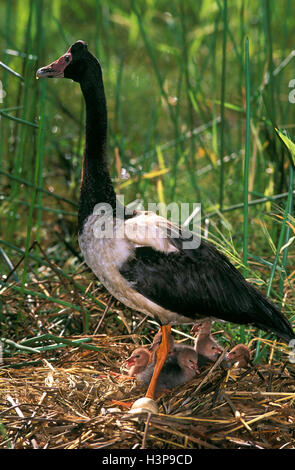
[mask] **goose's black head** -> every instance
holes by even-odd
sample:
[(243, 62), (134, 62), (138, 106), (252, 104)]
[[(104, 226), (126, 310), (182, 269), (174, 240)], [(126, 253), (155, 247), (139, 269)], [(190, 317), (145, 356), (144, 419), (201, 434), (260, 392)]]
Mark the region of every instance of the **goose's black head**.
[(88, 50), (86, 42), (79, 40), (70, 47), (67, 52), (54, 62), (44, 67), (39, 68), (36, 73), (36, 78), (68, 78), (78, 82), (82, 81), (86, 70), (90, 65), (94, 65), (98, 66), (99, 64), (97, 60)]

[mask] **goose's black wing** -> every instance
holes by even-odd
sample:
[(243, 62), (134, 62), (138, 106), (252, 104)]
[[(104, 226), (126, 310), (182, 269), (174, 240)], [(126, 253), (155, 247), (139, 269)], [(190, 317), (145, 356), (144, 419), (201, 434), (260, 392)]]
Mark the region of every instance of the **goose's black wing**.
[(212, 245), (202, 240), (199, 248), (186, 250), (181, 248), (181, 242), (174, 239), (169, 241), (176, 247), (177, 251), (164, 252), (157, 250), (150, 246), (139, 246), (135, 248), (134, 255), (127, 260), (120, 268), (120, 272), (135, 290), (162, 307), (194, 320), (203, 317), (213, 317), (240, 324), (253, 324), (259, 328), (272, 331), (282, 338), (288, 341), (295, 337), (294, 333), (289, 323), (277, 307), (254, 287), (248, 283), (230, 261)]

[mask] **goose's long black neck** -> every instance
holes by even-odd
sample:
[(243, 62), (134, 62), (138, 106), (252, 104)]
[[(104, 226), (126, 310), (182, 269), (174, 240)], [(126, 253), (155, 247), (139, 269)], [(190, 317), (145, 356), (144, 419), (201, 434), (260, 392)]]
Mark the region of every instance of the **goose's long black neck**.
[(81, 180), (81, 189), (78, 213), (78, 232), (82, 233), (84, 224), (87, 219), (93, 212), (95, 205), (99, 203), (109, 203), (115, 211), (116, 197), (108, 170), (106, 159), (107, 127), (107, 110), (104, 89), (100, 69), (98, 64), (91, 64), (85, 73), (83, 80), (80, 83), (86, 106), (86, 137)]

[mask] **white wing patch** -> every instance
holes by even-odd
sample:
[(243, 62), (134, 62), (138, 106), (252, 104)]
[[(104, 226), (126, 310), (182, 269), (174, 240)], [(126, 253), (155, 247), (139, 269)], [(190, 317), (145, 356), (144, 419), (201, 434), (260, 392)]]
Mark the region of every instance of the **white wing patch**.
[(175, 237), (179, 236), (179, 227), (173, 224), (166, 219), (152, 212), (144, 212), (137, 216), (126, 221), (125, 222), (125, 237), (137, 247), (145, 246), (149, 246), (158, 251), (161, 251), (166, 253), (178, 251), (178, 250), (171, 242), (169, 238), (174, 235)]
[[(97, 238), (94, 230), (98, 215), (91, 215), (84, 225), (83, 233), (79, 235), (79, 243), (86, 263), (101, 282), (112, 295), (127, 306), (148, 315), (160, 317), (163, 323), (191, 323), (191, 319), (165, 309), (147, 298), (135, 290), (119, 272), (120, 265), (131, 256), (135, 246), (151, 246), (155, 249), (165, 248), (166, 252), (172, 251), (176, 251), (175, 247), (169, 244), (169, 240), (161, 239), (147, 239), (143, 236), (144, 232), (142, 229), (139, 235), (129, 238), (125, 235), (125, 238)], [(139, 216), (121, 223), (129, 225), (132, 222), (141, 220), (140, 227), (145, 225), (144, 221), (153, 224), (152, 220), (163, 221), (164, 225), (170, 226), (170, 222), (164, 218), (162, 218), (153, 213), (149, 215), (142, 213)], [(135, 235), (136, 231), (129, 230)], [(153, 232), (155, 238), (157, 232)], [(175, 231), (178, 226), (174, 226)]]

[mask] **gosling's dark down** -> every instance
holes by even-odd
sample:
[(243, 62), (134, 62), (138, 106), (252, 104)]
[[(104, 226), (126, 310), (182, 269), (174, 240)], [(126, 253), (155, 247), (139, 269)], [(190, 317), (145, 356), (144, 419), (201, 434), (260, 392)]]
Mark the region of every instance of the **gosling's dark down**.
[[(199, 372), (198, 367), (198, 356), (196, 351), (192, 348), (183, 346), (182, 348), (174, 350), (171, 354), (169, 354), (159, 375), (156, 388), (156, 392), (158, 392), (169, 389), (170, 390), (179, 385), (182, 385), (187, 382), (196, 377)], [(130, 358), (126, 362), (126, 366), (129, 368), (128, 375), (132, 376), (135, 375), (139, 382), (142, 382), (148, 384), (152, 377), (155, 364), (155, 359), (154, 354), (149, 352), (146, 348), (135, 348)]]
[[(122, 214), (122, 207), (117, 204), (116, 196), (107, 167), (106, 154), (107, 128), (107, 111), (101, 67), (98, 61), (89, 51), (85, 42), (77, 40), (64, 55), (48, 66), (40, 68), (37, 72), (37, 77), (62, 77), (71, 79), (79, 83), (83, 94), (86, 106), (86, 122), (85, 149), (82, 168), (81, 189), (78, 213), (78, 233), (80, 248), (88, 265), (113, 296), (129, 307), (157, 318), (162, 326), (162, 343), (157, 355), (158, 359), (152, 381), (146, 395), (152, 398), (155, 390), (156, 379), (164, 363), (169, 350), (168, 336), (171, 324), (195, 322), (204, 318), (215, 318), (240, 324), (252, 324), (261, 329), (271, 331), (286, 341), (295, 338), (294, 333), (289, 323), (277, 307), (254, 287), (250, 285), (224, 255), (217, 251), (214, 246), (203, 240), (197, 249), (185, 249), (183, 244), (187, 239), (181, 228), (152, 213), (135, 211), (131, 214)], [(98, 204), (107, 204), (110, 209), (109, 222), (115, 216), (114, 223), (107, 224), (111, 231), (111, 237), (102, 237), (100, 230), (103, 214)], [(160, 230), (165, 230), (166, 238), (159, 237)]]

